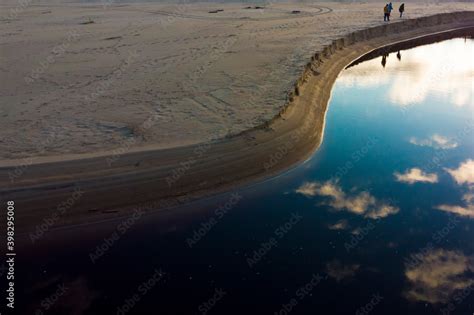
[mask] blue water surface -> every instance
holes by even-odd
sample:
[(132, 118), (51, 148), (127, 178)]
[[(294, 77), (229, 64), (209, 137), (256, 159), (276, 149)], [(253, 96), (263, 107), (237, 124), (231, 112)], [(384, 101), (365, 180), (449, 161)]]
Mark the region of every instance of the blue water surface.
[[(23, 307), (30, 314), (39, 311), (49, 314), (419, 314), (473, 314), (474, 310), (474, 93), (474, 40), (459, 38), (423, 46), (367, 61), (343, 71), (335, 84), (327, 113), (323, 142), (311, 159), (281, 176), (192, 206), (192, 214), (183, 219), (164, 219), (159, 224), (150, 218), (128, 230), (109, 245), (104, 245), (104, 237), (93, 239), (86, 245), (79, 235), (65, 249), (38, 245), (31, 259), (21, 263), (21, 285), (32, 288), (22, 293)], [(54, 294), (61, 283), (68, 288), (47, 311), (43, 302)], [(100, 257), (91, 258), (99, 245), (105, 247)]]

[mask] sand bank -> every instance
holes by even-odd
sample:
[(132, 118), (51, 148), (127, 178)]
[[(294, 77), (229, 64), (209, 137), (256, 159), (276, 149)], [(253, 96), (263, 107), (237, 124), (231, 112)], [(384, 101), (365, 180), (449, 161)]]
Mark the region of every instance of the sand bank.
[(271, 176), (286, 169), (310, 156), (321, 142), (324, 125), (324, 118), (333, 83), (342, 69), (360, 56), (381, 46), (436, 32), (474, 25), (474, 12), (459, 12), (458, 13), (442, 14), (374, 27), (349, 33), (314, 53), (293, 88), (286, 95), (287, 101), (278, 114), (264, 123), (234, 136), (205, 143), (166, 149), (139, 151), (129, 151), (63, 160), (51, 157), (35, 159), (30, 164), (5, 166), (0, 169), (1, 175), (13, 177), (12, 181), (2, 183), (2, 197), (17, 201), (17, 220), (19, 228), (27, 228), (39, 223), (54, 212), (62, 211), (54, 226), (106, 219), (129, 214), (136, 205), (143, 205), (148, 209), (158, 209), (239, 186), (249, 182)]

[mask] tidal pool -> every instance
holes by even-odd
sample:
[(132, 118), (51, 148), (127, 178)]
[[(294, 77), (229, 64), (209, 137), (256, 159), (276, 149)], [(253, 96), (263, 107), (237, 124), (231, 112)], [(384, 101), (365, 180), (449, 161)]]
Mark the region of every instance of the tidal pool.
[(360, 63), (343, 71), (335, 84), (327, 114), (323, 143), (311, 159), (279, 177), (191, 206), (193, 215), (173, 220), (171, 215), (159, 223), (148, 217), (119, 222), (114, 232), (84, 241), (87, 234), (78, 228), (70, 232), (73, 240), (65, 246), (43, 245), (40, 239), (20, 262), (18, 267), (19, 309), (32, 314), (181, 314), (473, 314), (474, 308), (474, 39), (457, 38), (390, 54)]

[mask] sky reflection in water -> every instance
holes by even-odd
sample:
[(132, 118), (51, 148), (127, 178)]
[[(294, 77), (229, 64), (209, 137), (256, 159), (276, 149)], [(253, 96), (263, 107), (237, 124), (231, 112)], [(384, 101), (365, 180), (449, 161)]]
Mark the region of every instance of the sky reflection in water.
[[(463, 303), (470, 305), (471, 313), (474, 299), (474, 259), (473, 252), (474, 234), (470, 220), (474, 219), (474, 143), (473, 139), (474, 81), (474, 41), (470, 39), (455, 39), (416, 48), (364, 62), (343, 72), (337, 81), (327, 119), (326, 137), (323, 149), (328, 156), (345, 150), (330, 148), (358, 142), (362, 145), (364, 158), (360, 158), (361, 150), (356, 150), (350, 155), (346, 153), (347, 160), (329, 180), (306, 181), (294, 191), (309, 198), (317, 197), (319, 205), (326, 205), (335, 211), (345, 211), (371, 219), (379, 219), (394, 215), (402, 215), (420, 228), (427, 230), (423, 234), (433, 236), (425, 243), (419, 243), (419, 249), (404, 256), (406, 285), (402, 295), (408, 300), (431, 303), (436, 311), (454, 310)], [(456, 217), (441, 217), (445, 224), (431, 234), (430, 222), (438, 209)], [(345, 230), (349, 228), (350, 217), (328, 226), (330, 230)], [(399, 237), (408, 238), (418, 244), (413, 234), (414, 227), (399, 229)], [(453, 229), (464, 229), (456, 246), (452, 245)], [(421, 211), (424, 216), (424, 221), (412, 220)], [(370, 190), (383, 190), (386, 194), (376, 195)], [(396, 237), (388, 244), (397, 244)], [(373, 185), (388, 187), (382, 189)], [(324, 161), (317, 166), (323, 167)]]
[(429, 96), (436, 97), (441, 101), (450, 105), (461, 106), (472, 105), (474, 81), (474, 44), (473, 40), (456, 39), (435, 44), (436, 49), (429, 45), (419, 47), (396, 54), (392, 54), (386, 59), (384, 71), (380, 71), (383, 58), (371, 60), (345, 71), (338, 81), (338, 86), (349, 87), (369, 88), (379, 86), (387, 87), (388, 99), (390, 104), (403, 107), (423, 103)]
[[(372, 302), (372, 314), (442, 314), (449, 309), (451, 314), (472, 314), (474, 310), (474, 175), (473, 110), (474, 40), (455, 39), (400, 52), (401, 60), (394, 54), (389, 55), (382, 67), (382, 57), (363, 63), (342, 72), (335, 85), (327, 115), (324, 140), (321, 147), (309, 161), (284, 175), (240, 191), (242, 199), (222, 216), (210, 213), (163, 228), (158, 226), (149, 218), (123, 236), (93, 265), (88, 256), (102, 240), (88, 244), (70, 244), (68, 248), (23, 262), (24, 287), (31, 287), (24, 298), (33, 301), (27, 308), (30, 313), (41, 308), (40, 302), (64, 282), (70, 289), (70, 294), (58, 301), (55, 307), (57, 313), (114, 314), (136, 291), (137, 286), (159, 268), (167, 275), (126, 314), (180, 314), (201, 313), (202, 306), (219, 288), (227, 292), (207, 313), (212, 314), (284, 314), (291, 305), (291, 314), (356, 314)], [(203, 226), (215, 221), (202, 236), (189, 242)], [(228, 198), (223, 197), (206, 208), (215, 209)], [(74, 307), (75, 294), (83, 296), (83, 301)]]

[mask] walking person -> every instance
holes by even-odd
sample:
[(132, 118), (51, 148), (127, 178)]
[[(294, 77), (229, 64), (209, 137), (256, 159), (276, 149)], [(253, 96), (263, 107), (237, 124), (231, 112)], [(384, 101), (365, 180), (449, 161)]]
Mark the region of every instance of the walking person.
[(401, 19), (405, 10), (405, 5), (406, 4), (402, 3), (399, 8), (400, 16)]
[(393, 6), (391, 2), (388, 4), (388, 21), (390, 21), (390, 19), (391, 11), (393, 10)]
[(388, 9), (388, 5), (387, 3), (384, 7), (384, 21), (388, 21), (389, 20)]

